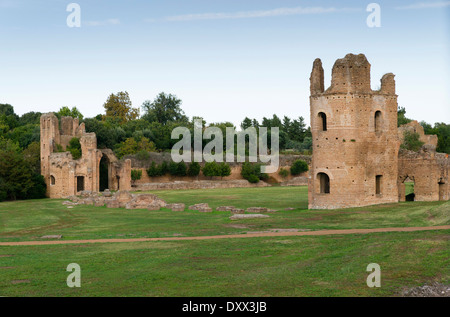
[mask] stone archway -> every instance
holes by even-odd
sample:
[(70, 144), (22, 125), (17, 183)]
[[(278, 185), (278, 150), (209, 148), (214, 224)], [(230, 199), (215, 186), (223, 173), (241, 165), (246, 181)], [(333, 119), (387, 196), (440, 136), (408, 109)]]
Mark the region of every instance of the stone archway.
[(445, 181), (441, 178), (438, 183), (439, 197), (439, 201), (443, 201), (446, 200), (445, 197)]
[(110, 161), (107, 155), (103, 154), (101, 159), (99, 163), (99, 191), (102, 192), (106, 189), (110, 189), (110, 173), (111, 175), (110, 166)]
[(406, 175), (401, 178), (401, 185), (400, 183), (401, 188), (399, 190), (399, 195), (401, 195), (400, 200), (403, 201), (415, 201), (415, 180), (414, 176), (412, 176)]

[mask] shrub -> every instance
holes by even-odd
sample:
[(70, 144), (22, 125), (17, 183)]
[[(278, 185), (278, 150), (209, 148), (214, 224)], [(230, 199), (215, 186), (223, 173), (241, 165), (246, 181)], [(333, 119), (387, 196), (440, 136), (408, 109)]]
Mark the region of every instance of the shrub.
[(194, 162), (190, 163), (187, 171), (187, 175), (190, 176), (198, 176), (200, 172), (201, 168), (200, 164), (197, 162)]
[(247, 179), (250, 183), (257, 183), (261, 180), (254, 174), (251, 174)]
[(152, 165), (146, 170), (147, 174), (149, 177), (153, 177), (160, 176), (158, 167), (154, 161), (150, 164)]
[(279, 175), (283, 178), (284, 178), (288, 177), (289, 173), (289, 171), (287, 169), (281, 168), (279, 172)]
[(167, 162), (165, 161), (163, 161), (161, 165), (159, 167), (159, 172), (158, 170), (159, 176), (162, 176), (168, 173), (169, 171), (169, 166)]
[(306, 162), (302, 160), (295, 160), (290, 169), (291, 174), (295, 176), (300, 174), (309, 170), (309, 166), (308, 166), (307, 162)]
[(55, 147), (54, 152), (61, 153), (59, 152), (64, 152), (64, 151), (63, 147), (59, 144), (56, 144), (56, 149)]
[(293, 176), (300, 175), (300, 174), (309, 170), (308, 164), (305, 161), (301, 160), (295, 160), (290, 169), (290, 171)]
[(241, 171), (241, 176), (245, 179), (252, 183), (256, 183), (260, 180), (266, 180), (270, 177), (265, 173), (261, 173), (261, 164), (252, 164), (248, 162), (244, 162), (242, 166)]
[(229, 165), (227, 163), (223, 162), (219, 164), (218, 165), (218, 175), (215, 176), (219, 176), (224, 177), (231, 175), (231, 169)]
[(215, 161), (211, 162), (206, 162), (202, 169), (204, 176), (211, 177), (216, 176), (219, 174), (218, 165)]
[(420, 136), (419, 134), (415, 132), (411, 132), (406, 130), (405, 132), (404, 130), (404, 139), (402, 145), (401, 143), (401, 148), (404, 149), (417, 152), (418, 151), (419, 151), (424, 144), (424, 142), (420, 141)]
[(80, 158), (81, 158), (82, 154), (81, 149), (81, 144), (79, 139), (74, 137), (70, 140), (69, 144), (66, 149), (67, 151), (71, 152), (73, 159), (76, 160)]
[(182, 161), (178, 163), (177, 164), (177, 169), (176, 176), (186, 176), (187, 174), (187, 169), (186, 164)]
[(142, 176), (142, 170), (132, 170), (131, 173), (131, 177), (132, 181), (140, 180)]
[(175, 176), (177, 175), (178, 171), (178, 164), (172, 161), (171, 161), (168, 166), (168, 171), (170, 175)]

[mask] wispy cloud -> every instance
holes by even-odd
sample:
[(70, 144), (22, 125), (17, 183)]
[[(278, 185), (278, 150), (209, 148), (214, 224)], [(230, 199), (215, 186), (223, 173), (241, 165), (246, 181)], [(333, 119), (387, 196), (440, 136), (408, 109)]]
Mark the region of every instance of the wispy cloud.
[(96, 27), (94, 26), (103, 26), (112, 25), (116, 25), (120, 24), (120, 20), (118, 19), (106, 19), (108, 20), (96, 21), (82, 21), (83, 26), (84, 25)]
[(172, 22), (185, 21), (210, 20), (239, 19), (273, 17), (282, 16), (303, 15), (320, 14), (340, 12), (359, 11), (363, 9), (357, 8), (346, 8), (324, 7), (296, 7), (292, 8), (280, 8), (269, 10), (245, 11), (230, 13), (212, 13), (192, 14), (172, 16), (165, 17), (161, 19), (148, 19), (149, 22), (155, 22), (159, 20)]
[(450, 1), (442, 1), (440, 2), (422, 2), (409, 5), (405, 6), (400, 6), (395, 8), (395, 9), (400, 10), (415, 10), (419, 9), (436, 8), (440, 8), (449, 7), (450, 5)]

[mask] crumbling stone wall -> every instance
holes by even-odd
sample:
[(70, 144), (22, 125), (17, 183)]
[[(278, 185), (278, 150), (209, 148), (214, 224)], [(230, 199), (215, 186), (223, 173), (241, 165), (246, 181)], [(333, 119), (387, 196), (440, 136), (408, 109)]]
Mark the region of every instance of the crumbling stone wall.
[(419, 140), (423, 142), (425, 147), (428, 151), (435, 151), (437, 147), (438, 139), (439, 138), (435, 135), (427, 135), (424, 133), (424, 129), (420, 124), (418, 121), (412, 121), (408, 123), (403, 125), (398, 128), (398, 136), (401, 144), (402, 142), (403, 144), (404, 137), (404, 133), (407, 131), (411, 133), (417, 133), (419, 136)]
[[(101, 150), (97, 149), (97, 141), (95, 133), (86, 133), (84, 123), (79, 124), (78, 119), (74, 119), (70, 117), (61, 117), (61, 128), (60, 130), (58, 118), (52, 113), (42, 115), (40, 119), (41, 131), (41, 172), (47, 184), (47, 196), (51, 198), (63, 198), (75, 195), (83, 191), (87, 191), (98, 192), (100, 179), (100, 162), (103, 156), (108, 158), (108, 188), (112, 190), (122, 189), (127, 190), (131, 189), (131, 160), (119, 161), (111, 150)], [(70, 141), (73, 137), (78, 137), (80, 140), (82, 155), (80, 159), (74, 160), (70, 152), (55, 153), (56, 145), (60, 144), (65, 150)]]
[(333, 67), (331, 85), (328, 89), (324, 90), (322, 62), (318, 58), (314, 61), (311, 79), (310, 113), (311, 117), (311, 129), (313, 140), (313, 154), (309, 185), (309, 209), (342, 208), (393, 202), (398, 201), (397, 174), (399, 141), (397, 135), (397, 96), (395, 92), (394, 74), (386, 74), (381, 81), (381, 88), (378, 92), (371, 89), (370, 80), (370, 64), (364, 55), (348, 54), (345, 58), (337, 60)]
[[(395, 76), (391, 73), (385, 74), (381, 80), (381, 88), (375, 91), (370, 88), (370, 65), (365, 56), (349, 54), (345, 58), (337, 60), (333, 67), (331, 86), (325, 90), (323, 80), (323, 70), (320, 58), (314, 61), (310, 81), (310, 95), (311, 128), (313, 139), (313, 155), (309, 183), (309, 209), (327, 209), (353, 207), (401, 201), (405, 201), (405, 180), (415, 181), (414, 193), (416, 201), (426, 201), (449, 200), (449, 159), (447, 154), (436, 153), (437, 135), (425, 135), (423, 127), (415, 120), (397, 129), (397, 96), (395, 92)], [(399, 150), (405, 131), (418, 133), (424, 144), (419, 152)]]
[(398, 201), (405, 201), (405, 180), (409, 180), (414, 182), (414, 201), (427, 201), (450, 200), (449, 173), (450, 161), (448, 154), (440, 153), (433, 151), (427, 151), (424, 146), (420, 152), (414, 152), (400, 149), (399, 158), (398, 189)]

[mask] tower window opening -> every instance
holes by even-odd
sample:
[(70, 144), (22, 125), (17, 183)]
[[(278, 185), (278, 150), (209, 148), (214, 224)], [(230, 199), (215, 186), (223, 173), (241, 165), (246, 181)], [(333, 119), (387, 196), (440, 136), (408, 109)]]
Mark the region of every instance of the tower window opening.
[(321, 121), (320, 123), (321, 125), (320, 127), (321, 131), (327, 131), (327, 118), (325, 113), (321, 112), (318, 115)]
[(381, 111), (376, 111), (375, 113), (374, 122), (374, 126), (375, 132), (379, 132), (381, 131), (382, 119), (382, 115)]

